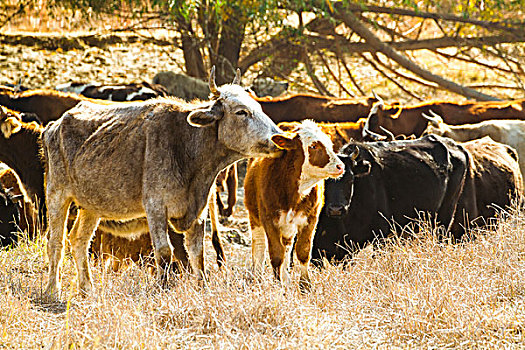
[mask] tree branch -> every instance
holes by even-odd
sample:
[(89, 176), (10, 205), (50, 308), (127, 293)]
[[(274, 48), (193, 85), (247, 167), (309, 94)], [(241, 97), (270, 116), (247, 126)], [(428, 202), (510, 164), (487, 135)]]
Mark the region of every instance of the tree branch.
[(377, 37), (363, 24), (359, 20), (351, 11), (339, 11), (340, 6), (334, 5), (335, 12), (334, 15), (345, 23), (351, 29), (359, 35), (370, 45), (378, 51), (382, 52), (386, 56), (396, 62), (401, 66), (426, 80), (433, 82), (448, 90), (467, 97), (482, 100), (499, 100), (492, 96), (484, 94), (470, 88), (463, 86), (427, 71), (405, 57), (396, 52), (393, 48), (383, 42)]

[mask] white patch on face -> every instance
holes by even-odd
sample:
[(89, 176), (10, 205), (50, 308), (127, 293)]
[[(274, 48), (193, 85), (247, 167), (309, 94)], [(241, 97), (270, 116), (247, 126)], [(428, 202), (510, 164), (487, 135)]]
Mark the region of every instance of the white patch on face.
[(136, 96), (138, 96), (144, 94), (151, 94), (156, 95), (156, 93), (155, 91), (151, 89), (146, 87), (142, 87), (139, 91), (132, 93), (127, 96), (126, 100), (130, 101)]
[(302, 212), (295, 213), (291, 208), (286, 212), (282, 211), (279, 217), (277, 220), (277, 224), (283, 238), (292, 240), (297, 234), (299, 229), (307, 225), (308, 221), (308, 217)]
[[(329, 137), (311, 120), (304, 120), (296, 133), (299, 134), (303, 149), (304, 155), (304, 160), (301, 171), (301, 175), (299, 183), (299, 191), (300, 195), (304, 196), (308, 195), (313, 187), (320, 181), (329, 177), (333, 174), (337, 172), (337, 165), (343, 166), (343, 164), (333, 151), (333, 144)], [(328, 163), (322, 168), (312, 165), (309, 161), (309, 147), (315, 142), (321, 142), (329, 157)]]

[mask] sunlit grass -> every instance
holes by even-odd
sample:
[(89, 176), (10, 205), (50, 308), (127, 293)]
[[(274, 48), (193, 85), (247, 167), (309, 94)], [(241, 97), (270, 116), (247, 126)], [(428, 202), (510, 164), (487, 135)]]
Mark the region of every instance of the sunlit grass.
[(216, 268), (208, 239), (207, 244), (207, 268), (210, 275), (204, 288), (188, 273), (174, 278), (169, 289), (159, 289), (152, 274), (144, 268), (132, 264), (118, 274), (100, 265), (94, 267), (94, 293), (85, 299), (77, 295), (74, 268), (71, 258), (65, 255), (61, 303), (51, 304), (42, 303), (42, 292), (46, 277), (45, 240), (22, 243), (18, 248), (0, 253), (0, 344), (12, 348), (57, 347), (89, 348), (96, 347), (123, 348), (240, 348), (301, 348), (324, 347), (357, 348), (383, 346), (420, 347), (485, 348), (522, 347), (525, 321), (525, 216), (515, 213), (494, 231), (475, 233), (475, 240), (458, 244), (439, 243), (432, 234), (423, 234), (408, 240), (393, 239), (383, 246), (365, 248), (347, 266), (331, 265), (322, 270), (312, 269), (313, 291), (302, 295), (297, 288), (297, 275), (291, 285), (280, 286), (272, 280), (269, 269), (262, 279), (254, 279), (249, 272), (249, 248), (227, 244), (229, 263), (221, 272)]

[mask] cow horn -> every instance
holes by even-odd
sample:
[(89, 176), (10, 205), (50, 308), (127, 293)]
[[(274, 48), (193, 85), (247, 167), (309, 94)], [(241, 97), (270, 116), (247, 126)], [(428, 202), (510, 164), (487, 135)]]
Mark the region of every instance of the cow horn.
[(218, 90), (215, 80), (215, 67), (214, 65), (211, 69), (210, 73), (209, 82), (209, 87), (210, 91), (214, 97), (218, 97), (220, 96), (220, 92)]
[(363, 130), (366, 135), (364, 136), (368, 136), (371, 138), (375, 141), (383, 141), (387, 139), (387, 136), (384, 136), (371, 131), (372, 130), (364, 129)]
[(376, 98), (381, 105), (384, 105), (384, 100), (373, 90), (372, 89), (372, 93), (374, 97), (375, 98)]
[(355, 161), (359, 155), (359, 148), (357, 145), (351, 154), (350, 157), (352, 161)]
[(439, 121), (440, 120), (442, 120), (442, 118), (439, 114), (435, 113), (432, 109), (429, 109), (429, 112), (431, 116), (435, 118), (435, 119)]
[(393, 133), (389, 130), (382, 126), (379, 126), (380, 129), (385, 133), (387, 138), (386, 140), (389, 141), (394, 141), (395, 139), (395, 137)]
[(371, 114), (370, 114), (366, 120), (365, 124), (363, 127), (362, 134), (363, 140), (367, 135), (375, 141), (381, 141), (386, 139), (386, 136), (383, 136), (371, 131), (369, 128), (369, 122)]
[(241, 72), (239, 68), (237, 68), (236, 71), (236, 73), (233, 81), (232, 84), (241, 85)]
[(433, 116), (430, 116), (425, 113), (422, 113), (422, 116), (434, 125), (437, 126), (439, 125), (441, 118), (435, 113), (430, 110), (429, 109), (429, 113), (433, 114)]

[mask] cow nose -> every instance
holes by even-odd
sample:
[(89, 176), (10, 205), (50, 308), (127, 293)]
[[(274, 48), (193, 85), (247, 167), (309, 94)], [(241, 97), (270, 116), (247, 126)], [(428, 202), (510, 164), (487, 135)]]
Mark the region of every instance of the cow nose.
[(327, 207), (327, 215), (330, 216), (342, 216), (342, 215), (344, 211), (344, 206), (337, 204), (332, 204)]
[(336, 167), (336, 169), (342, 173), (344, 172), (344, 164), (340, 163), (342, 164), (337, 164)]

